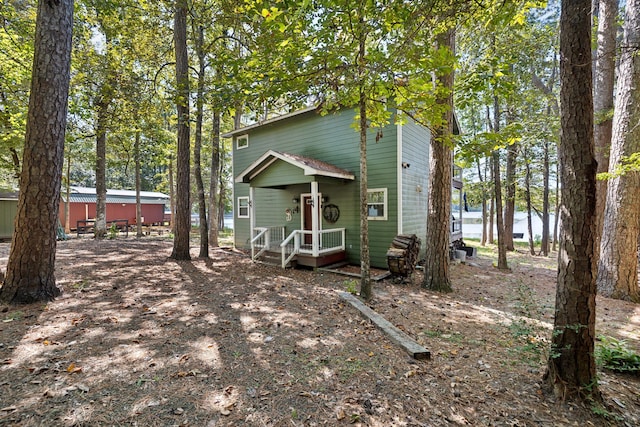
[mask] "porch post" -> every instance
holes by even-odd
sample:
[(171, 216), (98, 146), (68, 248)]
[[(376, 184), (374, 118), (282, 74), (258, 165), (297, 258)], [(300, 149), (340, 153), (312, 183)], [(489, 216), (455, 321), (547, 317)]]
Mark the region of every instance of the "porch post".
[(319, 257), (319, 218), (318, 211), (319, 207), (318, 186), (318, 181), (311, 181), (311, 199), (313, 203), (311, 211), (312, 213), (312, 253), (314, 257)]
[(255, 188), (252, 186), (250, 186), (249, 191), (249, 208), (250, 230), (250, 239), (251, 243), (252, 261), (255, 255), (255, 245), (253, 241), (254, 236), (253, 235), (255, 228), (256, 221), (255, 218), (255, 212), (256, 212), (254, 200), (255, 200)]

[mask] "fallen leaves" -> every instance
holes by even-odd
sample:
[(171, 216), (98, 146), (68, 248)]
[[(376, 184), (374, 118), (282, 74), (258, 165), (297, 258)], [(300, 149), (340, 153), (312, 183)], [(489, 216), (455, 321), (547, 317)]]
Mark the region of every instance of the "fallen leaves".
[(173, 374), (172, 377), (176, 378), (195, 377), (206, 377), (206, 375), (203, 375), (201, 371), (196, 369), (192, 369), (194, 370), (184, 371), (179, 371)]
[[(73, 283), (65, 274), (94, 276), (91, 297), (70, 294), (51, 303), (48, 313), (34, 306), (37, 321), (1, 323), (0, 364), (2, 368), (0, 424), (17, 425), (27, 422), (58, 426), (64, 420), (93, 425), (344, 425), (529, 425), (521, 422), (528, 416), (535, 425), (567, 425), (564, 407), (556, 407), (536, 384), (541, 376), (504, 351), (515, 344), (509, 331), (491, 317), (479, 318), (469, 297), (482, 288), (482, 304), (508, 312), (511, 298), (497, 299), (494, 294), (505, 294), (509, 288), (502, 283), (479, 283), (475, 276), (464, 284), (453, 266), (457, 287), (454, 294), (440, 295), (409, 285), (398, 286), (383, 282), (376, 282), (376, 306), (385, 317), (423, 339), (434, 355), (433, 363), (415, 362), (384, 338), (374, 342), (381, 335), (334, 297), (333, 287), (341, 285), (332, 275), (295, 270), (272, 270), (245, 261), (244, 255), (217, 253), (213, 264), (195, 259), (184, 266), (200, 271), (185, 271), (182, 263), (165, 262), (171, 248), (149, 240), (140, 243), (119, 240), (115, 249), (86, 242), (64, 242), (61, 246), (61, 279)], [(623, 394), (610, 377), (603, 388), (615, 414), (623, 412), (635, 415), (640, 407), (637, 383), (626, 378), (615, 381), (631, 386)], [(582, 412), (573, 409), (571, 422), (591, 426)], [(78, 249), (90, 244), (89, 256), (100, 256), (100, 263), (82, 261), (84, 251)], [(286, 276), (286, 285), (268, 289), (271, 277)], [(246, 313), (257, 320), (249, 329), (239, 319)], [(620, 302), (620, 318), (635, 311)], [(203, 365), (203, 354), (215, 356), (216, 363)], [(452, 299), (466, 301), (467, 305), (446, 303)], [(245, 274), (250, 269), (256, 272), (251, 278)], [(247, 338), (256, 331), (256, 342)], [(306, 338), (312, 346), (299, 345)], [(138, 244), (138, 251), (125, 251)], [(53, 419), (60, 413), (69, 418)], [(191, 303), (198, 301), (197, 312)]]
[(66, 369), (67, 372), (71, 374), (76, 373), (82, 372), (82, 368), (78, 366), (74, 363), (72, 362)]

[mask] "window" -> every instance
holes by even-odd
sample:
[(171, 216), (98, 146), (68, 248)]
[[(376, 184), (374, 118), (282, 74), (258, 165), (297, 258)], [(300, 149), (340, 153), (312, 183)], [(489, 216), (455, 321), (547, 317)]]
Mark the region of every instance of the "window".
[(247, 148), (249, 145), (249, 139), (247, 134), (240, 136), (236, 137), (236, 148), (239, 149)]
[(368, 220), (387, 220), (387, 188), (381, 189), (369, 189), (368, 192), (367, 202)]
[(237, 202), (237, 217), (240, 218), (249, 218), (250, 209), (249, 208), (250, 206), (249, 201), (249, 197), (238, 197)]

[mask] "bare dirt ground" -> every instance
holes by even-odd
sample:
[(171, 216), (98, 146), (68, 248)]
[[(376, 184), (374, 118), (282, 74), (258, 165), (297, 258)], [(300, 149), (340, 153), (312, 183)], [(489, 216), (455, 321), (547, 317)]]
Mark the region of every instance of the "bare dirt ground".
[[(123, 238), (98, 242), (87, 237), (63, 242), (58, 245), (57, 279), (65, 294), (52, 303), (0, 308), (0, 426), (306, 426), (333, 425), (386, 426), (565, 426), (640, 425), (640, 390), (638, 378), (599, 370), (599, 382), (606, 405), (590, 407), (554, 401), (542, 384), (552, 321), (555, 279), (555, 260), (511, 253), (509, 274), (495, 270), (490, 256), (480, 256), (452, 267), (454, 293), (438, 294), (419, 288), (420, 274), (413, 278), (413, 284), (394, 284), (390, 279), (376, 283), (371, 307), (431, 351), (431, 361), (414, 361), (336, 294), (348, 288), (350, 278), (331, 273), (281, 269), (250, 262), (242, 252), (214, 249), (209, 260), (198, 259), (195, 244), (191, 263), (170, 260), (171, 240)], [(598, 298), (598, 333), (627, 340), (631, 347), (639, 348), (640, 308), (634, 304)], [(9, 244), (0, 244), (0, 268), (6, 265)]]

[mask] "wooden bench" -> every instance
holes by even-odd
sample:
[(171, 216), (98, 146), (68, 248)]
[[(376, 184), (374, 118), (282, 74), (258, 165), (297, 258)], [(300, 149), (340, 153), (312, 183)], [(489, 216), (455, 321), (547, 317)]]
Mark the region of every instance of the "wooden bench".
[[(96, 220), (94, 219), (88, 219), (86, 220), (77, 220), (76, 229), (77, 234), (78, 238), (82, 234), (94, 233)], [(129, 225), (128, 219), (117, 219), (113, 220), (106, 221), (106, 227), (108, 231), (113, 225), (120, 231), (125, 232), (125, 236), (128, 237)]]

